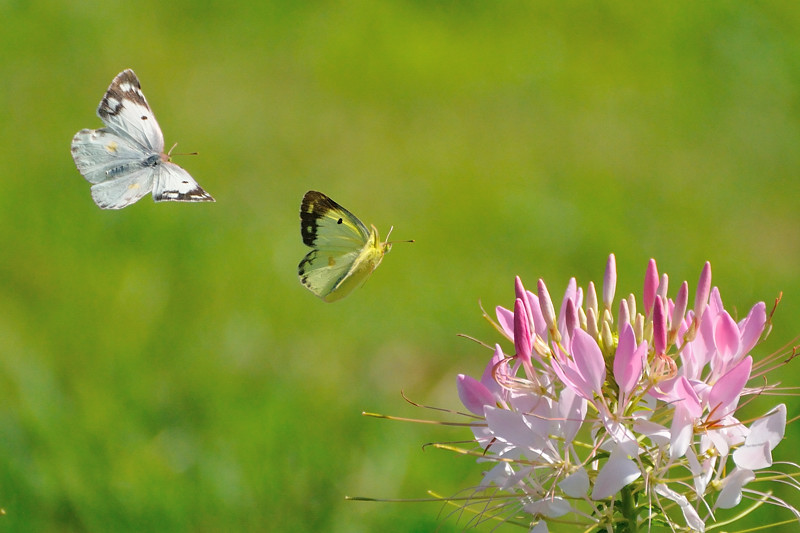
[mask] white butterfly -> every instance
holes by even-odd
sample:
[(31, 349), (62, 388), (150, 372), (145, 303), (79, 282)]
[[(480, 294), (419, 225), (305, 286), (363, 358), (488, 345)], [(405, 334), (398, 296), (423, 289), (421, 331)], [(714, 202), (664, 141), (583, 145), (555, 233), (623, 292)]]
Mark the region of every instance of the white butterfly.
[(85, 129), (78, 132), (72, 140), (71, 152), (78, 170), (92, 184), (91, 191), (95, 204), (104, 209), (119, 209), (134, 203), (151, 191), (154, 201), (185, 201), (190, 202), (215, 201), (184, 169), (170, 162), (170, 155), (164, 153), (164, 139), (160, 128), (142, 92), (138, 78), (132, 70), (128, 69), (115, 76), (96, 112), (107, 127), (95, 130)]

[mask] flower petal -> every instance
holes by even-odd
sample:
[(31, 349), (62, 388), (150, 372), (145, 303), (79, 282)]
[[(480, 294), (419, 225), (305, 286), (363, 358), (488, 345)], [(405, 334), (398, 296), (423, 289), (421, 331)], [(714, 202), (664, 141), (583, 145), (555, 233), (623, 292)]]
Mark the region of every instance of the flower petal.
[(572, 340), (571, 349), (573, 358), (578, 371), (586, 382), (591, 388), (592, 391), (598, 394), (602, 394), (602, 385), (605, 380), (606, 371), (605, 364), (602, 353), (596, 341), (587, 333), (580, 329), (576, 329)]
[(623, 488), (641, 476), (641, 472), (637, 464), (626, 457), (615, 457), (612, 452), (612, 456), (601, 469), (597, 476), (591, 496), (591, 500), (602, 500), (613, 496)]
[(656, 493), (675, 502), (681, 508), (687, 525), (694, 531), (703, 532), (705, 527), (704, 523), (695, 509), (691, 505), (687, 498), (681, 494), (669, 488), (664, 484), (658, 484), (654, 489)]
[(584, 498), (588, 492), (589, 486), (589, 478), (586, 471), (582, 466), (580, 468), (558, 483), (558, 485), (564, 492), (568, 496), (576, 498)]
[(471, 412), (480, 416), (484, 416), (484, 406), (489, 405), (495, 405), (496, 401), (488, 388), (479, 381), (469, 376), (459, 374), (457, 377), (457, 389), (459, 398), (464, 406)]
[(733, 458), (737, 466), (751, 470), (758, 470), (772, 465), (772, 457), (771, 452), (784, 437), (786, 421), (786, 406), (781, 404), (764, 417), (759, 419), (751, 425), (750, 430), (743, 446), (734, 451)]
[(500, 306), (497, 306), (495, 310), (498, 323), (502, 330), (503, 335), (509, 340), (513, 340), (514, 324), (514, 313), (511, 311)]
[(645, 275), (644, 286), (643, 291), (644, 311), (647, 317), (651, 316), (655, 299), (656, 293), (659, 283), (659, 278), (657, 270), (656, 261), (651, 258), (648, 263)]
[(632, 391), (642, 376), (643, 362), (642, 358), (643, 354), (641, 350), (636, 350), (636, 341), (633, 329), (629, 324), (625, 324), (619, 339), (613, 365), (614, 376), (622, 392), (628, 393)]
[(564, 515), (571, 511), (572, 507), (568, 501), (559, 497), (547, 497), (547, 498), (532, 502), (524, 505), (523, 508), (527, 512), (534, 515), (538, 515), (550, 518), (556, 518)]
[(739, 325), (741, 333), (741, 346), (740, 350), (742, 354), (748, 354), (750, 350), (754, 347), (762, 333), (766, 324), (766, 307), (764, 302), (758, 302), (751, 310), (746, 318)]
[(749, 379), (752, 368), (752, 356), (747, 356), (718, 380), (712, 387), (708, 397), (708, 401), (709, 409), (713, 411), (715, 417), (720, 418), (734, 409), (738, 403), (739, 398), (745, 385)]
[(740, 503), (742, 496), (742, 487), (756, 478), (752, 471), (746, 469), (742, 469), (737, 467), (722, 481), (723, 487), (716, 501), (715, 507), (726, 509), (734, 507)]
[[(720, 361), (724, 366), (731, 362), (737, 354), (738, 355), (740, 347), (740, 333), (737, 325), (726, 311), (722, 311), (717, 319), (714, 330), (714, 339)], [(724, 372), (724, 368), (717, 366), (717, 370)]]

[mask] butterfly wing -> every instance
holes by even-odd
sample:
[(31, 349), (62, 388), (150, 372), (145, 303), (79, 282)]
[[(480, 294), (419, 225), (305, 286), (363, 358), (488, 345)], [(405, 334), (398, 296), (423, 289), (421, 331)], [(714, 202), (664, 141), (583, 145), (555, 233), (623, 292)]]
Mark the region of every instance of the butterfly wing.
[(301, 232), (305, 245), (314, 248), (320, 248), (319, 244), (324, 244), (326, 249), (331, 250), (351, 251), (364, 247), (371, 233), (362, 222), (346, 209), (322, 193), (315, 191), (308, 191), (302, 200), (300, 213), (301, 223)]
[(140, 168), (134, 171), (129, 172), (114, 179), (102, 182), (92, 186), (91, 190), (92, 198), (99, 207), (105, 209), (120, 209), (136, 202), (152, 190), (154, 174), (152, 168)]
[(139, 81), (132, 69), (126, 69), (117, 75), (107, 90), (97, 109), (97, 114), (112, 132), (128, 139), (141, 148), (142, 153), (146, 155), (162, 153), (164, 148), (163, 134), (145, 97), (141, 90)]
[(301, 233), (305, 244), (313, 248), (298, 265), (298, 272), (301, 282), (316, 295), (329, 302), (341, 299), (363, 283), (378, 265), (383, 257), (385, 248), (379, 243), (376, 229), (369, 230), (360, 220), (347, 210), (323, 194), (315, 191), (309, 191), (305, 196), (301, 205)]
[(303, 285), (316, 295), (324, 300), (329, 302), (338, 300), (351, 291), (341, 292), (336, 290), (347, 277), (358, 255), (358, 251), (346, 253), (335, 253), (330, 251), (314, 250), (307, 254), (298, 266), (298, 274)]
[(153, 189), (153, 198), (155, 202), (166, 201), (185, 201), (190, 202), (215, 201), (213, 197), (201, 188), (197, 182), (193, 179), (189, 173), (179, 166), (170, 162), (164, 162), (157, 167), (155, 177)]
[(128, 138), (119, 136), (104, 128), (96, 130), (84, 129), (77, 133), (72, 140), (71, 152), (76, 165), (81, 174), (92, 184), (92, 195), (96, 204), (103, 209), (120, 209), (135, 202), (152, 190), (154, 169), (152, 165), (157, 163), (159, 156), (153, 153), (149, 161), (143, 158), (140, 148)]
[[(71, 152), (76, 165), (81, 174), (92, 184), (96, 184), (114, 179), (121, 175), (143, 168), (146, 160), (138, 146), (133, 143), (129, 138), (120, 136), (104, 128), (96, 130), (85, 129), (78, 132), (72, 139)], [(154, 162), (157, 158), (157, 154), (153, 153), (151, 158)]]

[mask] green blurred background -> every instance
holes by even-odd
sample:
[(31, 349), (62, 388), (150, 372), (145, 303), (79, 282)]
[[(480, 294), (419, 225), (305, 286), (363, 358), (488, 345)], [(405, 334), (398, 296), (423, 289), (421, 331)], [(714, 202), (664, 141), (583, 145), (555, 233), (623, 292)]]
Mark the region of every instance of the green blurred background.
[[(800, 7), (794, 3), (665, 3), (364, 1), (332, 2), (85, 1), (0, 1), (0, 169), (3, 187), (0, 198), (0, 461), (0, 529), (11, 531), (458, 531), (468, 524), (437, 504), (347, 502), (344, 495), (396, 498), (425, 498), (428, 488), (448, 496), (479, 482), (481, 469), (472, 458), (420, 447), (426, 442), (468, 439), (467, 430), (363, 418), (361, 410), (424, 418), (448, 418), (404, 403), (399, 391), (424, 404), (458, 409), (455, 374), (480, 374), (490, 353), (456, 334), (465, 333), (493, 343), (499, 336), (482, 320), (478, 300), (487, 308), (513, 305), (513, 276), (520, 275), (530, 288), (543, 276), (558, 301), (569, 277), (601, 281), (607, 253), (616, 252), (619, 274), (618, 295), (640, 291), (646, 262), (653, 256), (672, 279), (671, 296), (684, 278), (694, 287), (704, 260), (710, 260), (725, 302), (743, 314), (757, 301), (785, 292), (772, 335), (755, 356), (764, 356), (800, 334), (800, 184)], [(117, 213), (98, 210), (69, 153), (70, 139), (81, 128), (102, 126), (94, 111), (113, 76), (128, 66), (136, 71), (170, 145), (201, 155), (176, 158), (218, 202), (205, 205), (154, 204), (149, 197)], [(380, 230), (417, 243), (396, 246), (366, 286), (337, 304), (324, 304), (298, 283), (295, 266), (306, 252), (299, 235), (298, 208), (306, 189), (320, 189)], [(793, 460), (800, 435), (794, 425), (777, 457)], [(788, 518), (789, 513), (766, 509), (750, 525)], [(747, 408), (753, 417), (779, 401), (766, 398)], [(795, 363), (778, 376), (796, 387)], [(782, 491), (782, 498), (799, 505), (798, 492)], [(798, 413), (798, 400), (788, 398), (790, 417)]]

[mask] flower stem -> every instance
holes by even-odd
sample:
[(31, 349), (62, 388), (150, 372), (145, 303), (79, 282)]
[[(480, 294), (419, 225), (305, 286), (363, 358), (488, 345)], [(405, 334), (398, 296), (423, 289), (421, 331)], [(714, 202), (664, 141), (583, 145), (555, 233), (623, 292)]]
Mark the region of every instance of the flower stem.
[(621, 508), (624, 521), (620, 523), (620, 528), (619, 532), (630, 533), (638, 533), (638, 527), (636, 515), (636, 508), (632, 491), (629, 485), (622, 488), (620, 493), (621, 499)]

